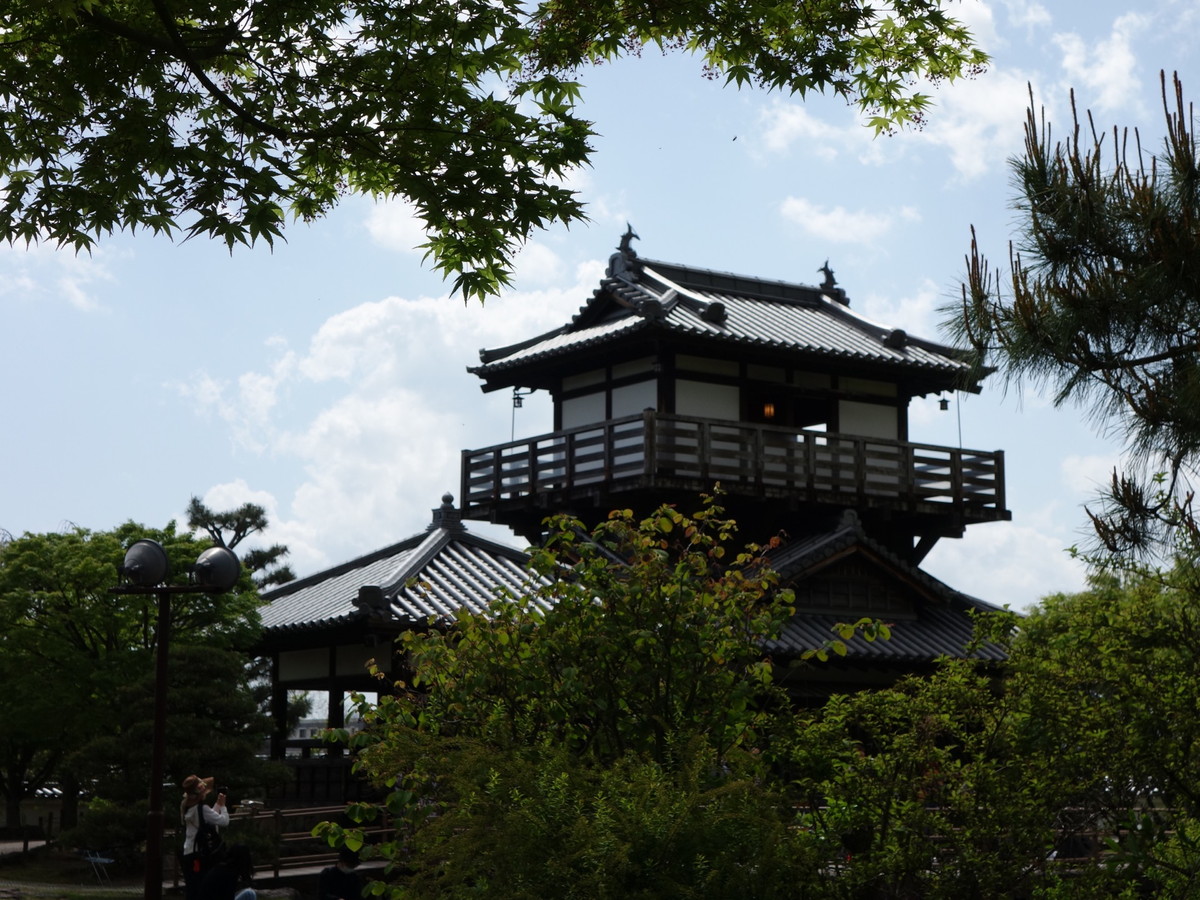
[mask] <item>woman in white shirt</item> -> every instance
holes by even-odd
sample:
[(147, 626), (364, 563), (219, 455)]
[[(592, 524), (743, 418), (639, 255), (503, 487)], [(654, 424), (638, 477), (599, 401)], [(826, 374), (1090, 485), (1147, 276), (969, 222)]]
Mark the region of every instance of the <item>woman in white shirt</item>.
[(184, 792), (180, 810), (182, 823), (185, 829), (185, 837), (182, 850), (185, 887), (185, 896), (190, 900), (194, 900), (203, 874), (216, 861), (207, 859), (202, 854), (197, 852), (196, 841), (201, 821), (215, 828), (228, 826), (229, 820), (225, 794), (219, 793), (212, 807), (203, 801), (214, 787), (215, 777), (202, 778), (191, 774), (182, 783)]

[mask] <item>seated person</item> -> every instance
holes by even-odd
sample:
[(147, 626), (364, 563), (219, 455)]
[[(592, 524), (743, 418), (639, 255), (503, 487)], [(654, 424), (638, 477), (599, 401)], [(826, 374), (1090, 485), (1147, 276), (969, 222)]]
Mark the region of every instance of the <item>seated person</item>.
[(344, 847), (339, 850), (338, 862), (333, 866), (325, 868), (320, 875), (318, 896), (319, 900), (362, 900), (362, 886), (360, 878), (355, 871), (359, 863), (359, 855), (354, 851)]
[(249, 850), (245, 845), (235, 844), (229, 848), (221, 860), (202, 877), (199, 887), (198, 896), (199, 900), (256, 900), (256, 892), (251, 885), (253, 878), (253, 867)]

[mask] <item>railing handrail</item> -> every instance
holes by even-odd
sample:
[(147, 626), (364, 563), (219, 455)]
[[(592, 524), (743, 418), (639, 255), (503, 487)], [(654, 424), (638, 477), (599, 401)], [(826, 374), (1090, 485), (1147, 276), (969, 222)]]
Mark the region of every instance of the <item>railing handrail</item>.
[[(647, 411), (656, 422), (679, 422), (733, 428), (746, 431), (792, 437), (836, 439), (843, 441), (895, 446), (899, 448), (922, 449), (931, 451), (992, 457), (1004, 451), (990, 451), (909, 441), (897, 439), (809, 429), (801, 429), (732, 420)], [(509, 449), (538, 443), (554, 438), (565, 439), (569, 436), (615, 428), (621, 425), (644, 421), (647, 416), (645, 412), (573, 427), (493, 445), (475, 450), (463, 450), (464, 456), (469, 457), (488, 455)]]
[(993, 509), (1004, 515), (1003, 452), (970, 449), (880, 437), (661, 413), (648, 409), (639, 414), (579, 426), (463, 452), (461, 501), (464, 509), (485, 507), (558, 491), (593, 488), (601, 484), (650, 484), (660, 477), (720, 483), (730, 492), (745, 488), (804, 491), (816, 502), (875, 499), (933, 510)]

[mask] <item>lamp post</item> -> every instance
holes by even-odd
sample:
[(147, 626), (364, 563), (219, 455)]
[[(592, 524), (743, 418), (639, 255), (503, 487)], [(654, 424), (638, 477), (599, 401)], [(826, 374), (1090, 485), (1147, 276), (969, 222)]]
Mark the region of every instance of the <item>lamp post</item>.
[(170, 566), (164, 548), (156, 541), (145, 539), (134, 542), (129, 548), (119, 571), (122, 581), (112, 592), (118, 594), (154, 594), (157, 598), (155, 697), (144, 891), (146, 900), (162, 900), (162, 842), (164, 826), (162, 794), (165, 759), (165, 737), (168, 672), (168, 651), (171, 623), (171, 596), (176, 594), (223, 593), (231, 589), (237, 581), (240, 565), (235, 554), (223, 547), (214, 547), (204, 551), (190, 569), (188, 583), (180, 585), (164, 584)]

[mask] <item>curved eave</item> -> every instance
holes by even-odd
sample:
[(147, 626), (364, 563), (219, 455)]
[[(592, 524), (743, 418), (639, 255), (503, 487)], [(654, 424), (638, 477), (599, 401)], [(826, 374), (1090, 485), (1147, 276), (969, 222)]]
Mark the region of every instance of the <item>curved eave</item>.
[(324, 633), (365, 627), (371, 624), (369, 613), (360, 609), (354, 609), (346, 614), (302, 621), (284, 623), (264, 628), (261, 643), (267, 639), (316, 633)]
[[(932, 607), (924, 608), (916, 618), (890, 622), (890, 639), (868, 641), (860, 634), (845, 642), (846, 654), (837, 658), (850, 662), (860, 662), (905, 664), (934, 661), (940, 657), (967, 658), (998, 663), (1006, 660), (1007, 656), (999, 646), (985, 642), (968, 654), (967, 649), (972, 643), (974, 631), (972, 621), (962, 608)], [(786, 658), (799, 658), (806, 652), (822, 647), (837, 635), (833, 628), (845, 619), (832, 615), (819, 615), (798, 613), (785, 627), (778, 640), (767, 642), (766, 649), (770, 652)]]
[[(958, 591), (903, 560), (866, 534), (856, 514), (848, 512), (834, 531), (785, 546), (768, 558), (784, 584), (795, 584), (798, 588), (803, 582), (849, 554), (859, 554), (887, 573), (890, 580), (906, 583), (918, 599), (911, 614), (887, 623), (891, 626), (891, 639), (869, 641), (860, 634), (846, 642), (846, 662), (893, 663), (929, 662), (943, 656), (1001, 662), (1008, 658), (1004, 650), (987, 642), (967, 652), (975, 633), (971, 612), (1000, 612), (1000, 607)], [(835, 626), (846, 620), (846, 616), (800, 611), (790, 620), (777, 641), (769, 643), (770, 652), (797, 659), (804, 653), (824, 647), (835, 635)]]
[(673, 309), (665, 319), (650, 319), (628, 312), (580, 332), (559, 332), (542, 342), (529, 345), (496, 361), (467, 369), (484, 380), (484, 392), (515, 386), (545, 387), (545, 379), (536, 373), (554, 367), (561, 361), (577, 365), (581, 354), (605, 355), (616, 345), (630, 343), (636, 339), (655, 340), (665, 339), (711, 345), (715, 353), (725, 357), (760, 355), (763, 351), (791, 358), (797, 364), (813, 363), (861, 372), (868, 369), (895, 380), (930, 384), (929, 390), (964, 390), (980, 392), (980, 380), (992, 370), (980, 371), (938, 344), (910, 338), (906, 347), (897, 350), (884, 345), (885, 334), (865, 334), (844, 319), (839, 330), (829, 326), (827, 313), (809, 316), (809, 337), (802, 338), (771, 316), (759, 316), (757, 321), (736, 322), (743, 301), (731, 299), (727, 306), (733, 325), (708, 323), (691, 310)]

